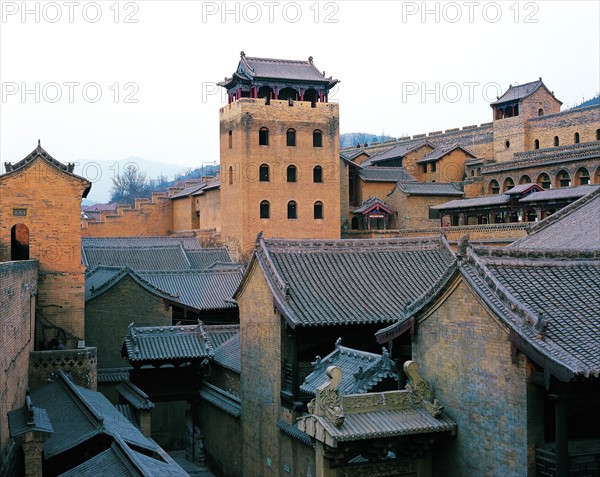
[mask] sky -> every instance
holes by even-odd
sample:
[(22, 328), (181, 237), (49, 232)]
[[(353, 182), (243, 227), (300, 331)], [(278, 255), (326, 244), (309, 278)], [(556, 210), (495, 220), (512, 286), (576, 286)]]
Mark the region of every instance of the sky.
[(265, 1), (247, 2), (135, 0), (28, 2), (0, 0), (0, 162), (16, 162), (32, 151), (40, 138), (43, 147), (60, 162), (119, 161), (133, 156), (189, 168), (219, 161), (218, 112), (227, 99), (216, 83), (235, 71), (241, 50), (248, 56), (306, 60), (311, 55), (317, 68), (341, 81), (329, 99), (340, 103), (340, 132), (364, 132), (399, 137), (492, 121), (490, 103), (512, 84), (521, 84), (541, 78), (563, 103), (563, 110), (595, 95), (600, 91), (600, 1), (401, 2), (397, 1)]

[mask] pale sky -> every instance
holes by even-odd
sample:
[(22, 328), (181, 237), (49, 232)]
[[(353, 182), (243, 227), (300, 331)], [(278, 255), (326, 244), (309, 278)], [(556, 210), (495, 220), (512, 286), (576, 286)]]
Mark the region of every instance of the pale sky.
[(403, 2), (325, 1), (220, 2), (143, 0), (127, 1), (16, 2), (2, 0), (0, 30), (0, 81), (3, 85), (0, 106), (0, 162), (17, 162), (33, 150), (39, 137), (44, 148), (61, 162), (120, 160), (131, 156), (193, 167), (218, 160), (218, 109), (226, 100), (214, 84), (233, 73), (238, 63), (240, 50), (251, 56), (304, 60), (313, 55), (316, 67), (342, 81), (330, 98), (340, 102), (340, 132), (365, 132), (397, 136), (417, 134), (491, 121), (490, 103), (510, 85), (542, 79), (563, 103), (563, 108), (593, 97), (600, 89), (600, 1)]

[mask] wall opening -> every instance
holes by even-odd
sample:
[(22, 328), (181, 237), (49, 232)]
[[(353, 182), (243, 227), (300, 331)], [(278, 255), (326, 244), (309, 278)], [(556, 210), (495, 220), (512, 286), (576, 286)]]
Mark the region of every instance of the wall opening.
[(11, 260), (29, 260), (29, 230), (27, 226), (21, 223), (20, 223), (13, 226), (11, 230)]

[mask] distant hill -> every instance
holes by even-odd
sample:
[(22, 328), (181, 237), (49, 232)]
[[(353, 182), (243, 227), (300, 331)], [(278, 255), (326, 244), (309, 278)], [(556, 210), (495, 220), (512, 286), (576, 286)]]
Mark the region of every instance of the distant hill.
[(579, 104), (573, 108), (578, 108), (596, 105), (600, 104), (600, 94), (599, 92), (596, 96)]
[(363, 145), (366, 144), (370, 144), (374, 142), (382, 142), (390, 139), (394, 139), (394, 137), (383, 135), (378, 135), (366, 133), (361, 133), (356, 132), (352, 133), (346, 133), (340, 134), (340, 148), (355, 146), (359, 144)]

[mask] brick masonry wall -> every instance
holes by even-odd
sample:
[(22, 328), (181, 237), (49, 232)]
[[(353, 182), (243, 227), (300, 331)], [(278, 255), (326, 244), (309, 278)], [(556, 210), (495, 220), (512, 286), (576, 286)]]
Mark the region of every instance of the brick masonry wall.
[[(57, 169), (38, 157), (26, 168), (0, 177), (0, 194), (2, 201), (0, 208), (0, 251), (3, 255), (2, 260), (9, 260), (11, 255), (11, 230), (14, 225), (21, 223), (29, 229), (29, 245), (30, 257), (39, 260), (39, 289), (38, 306), (44, 324), (58, 327), (64, 330), (67, 336), (66, 347), (75, 346), (78, 338), (82, 338), (84, 322), (83, 318), (84, 304), (83, 292), (84, 278), (84, 268), (81, 262), (80, 202), (83, 192), (89, 185), (88, 181)], [(25, 215), (19, 216), (14, 215), (14, 209), (25, 209)]]
[(86, 329), (85, 334), (86, 345), (98, 348), (97, 359), (99, 368), (123, 367), (127, 365), (126, 360), (121, 357), (121, 348), (130, 323), (134, 322), (136, 326), (167, 326), (172, 324), (172, 311), (170, 307), (166, 306), (162, 299), (151, 294), (127, 276), (104, 293), (86, 303), (85, 314)]
[(413, 345), (413, 360), (418, 362), (423, 376), (431, 382), (436, 397), (445, 408), (445, 413), (458, 424), (457, 435), (435, 450), (434, 462), (434, 475), (447, 477), (473, 475), (506, 477), (527, 475), (527, 394), (525, 356), (519, 354), (516, 364), (512, 363), (508, 331), (482, 304), (466, 283), (458, 278), (449, 288), (446, 295), (439, 299), (436, 308), (417, 318), (416, 340)]
[[(294, 102), (293, 106), (289, 106), (287, 101), (273, 100), (267, 107), (262, 100), (244, 98), (222, 108), (220, 112), (222, 235), (225, 242), (234, 246), (238, 244), (243, 253), (248, 253), (252, 249), (257, 233), (262, 230), (267, 237), (291, 238), (340, 238), (339, 139), (339, 109), (337, 103), (318, 103), (313, 109), (310, 102)], [(270, 201), (270, 219), (259, 219), (260, 203), (264, 200)], [(258, 177), (260, 164), (267, 164), (270, 169), (269, 182), (259, 182)], [(263, 126), (269, 129), (269, 146), (259, 146), (259, 131)], [(297, 182), (286, 182), (286, 172), (289, 165), (295, 165), (297, 169)], [(297, 219), (287, 219), (287, 205), (289, 201), (297, 202)], [(296, 146), (286, 146), (286, 133), (289, 127), (296, 130)], [(324, 218), (315, 220), (313, 210), (315, 201), (323, 202)], [(323, 183), (313, 183), (313, 168), (318, 165), (323, 169)], [(322, 131), (322, 147), (313, 147), (313, 132), (316, 128)], [(232, 148), (229, 148), (229, 134), (232, 130)]]
[(196, 205), (196, 210), (200, 212), (199, 223), (199, 229), (214, 229), (219, 233), (221, 230), (221, 196), (219, 187), (206, 191), (202, 195), (195, 197)]
[(28, 384), (29, 353), (33, 350), (34, 344), (35, 296), (37, 291), (38, 265), (35, 260), (0, 263), (0, 417), (0, 469), (3, 465), (3, 456), (7, 450), (10, 442), (7, 413), (24, 405), (25, 395)]
[(29, 368), (29, 387), (33, 390), (55, 380), (60, 370), (64, 371), (70, 375), (74, 383), (80, 386), (95, 390), (97, 389), (97, 371), (96, 348), (92, 347), (86, 347), (79, 349), (56, 350), (50, 351), (35, 351), (30, 353)]
[(113, 237), (147, 236), (168, 235), (173, 226), (173, 220), (172, 201), (165, 197), (160, 196), (158, 197), (153, 197), (154, 202), (141, 202), (137, 208), (122, 208), (119, 213), (121, 215), (110, 215), (104, 216), (102, 221), (84, 221), (82, 224), (82, 230), (81, 235), (88, 237)]
[(198, 221), (195, 212), (195, 198), (190, 196), (172, 200), (172, 230), (190, 230), (199, 228), (198, 225)]
[(200, 426), (204, 439), (206, 461), (212, 472), (219, 477), (244, 477), (248, 474), (242, 465), (240, 449), (242, 448), (242, 435), (240, 419), (227, 414), (206, 401), (201, 401), (200, 408)]
[(279, 440), (281, 432), (275, 427), (280, 416), (281, 354), (281, 317), (273, 311), (272, 296), (259, 264), (255, 262), (245, 287), (238, 299), (240, 314), (241, 340), (241, 385), (242, 413), (241, 417), (242, 429), (242, 468), (245, 477), (263, 477), (280, 475), (281, 464), (279, 460)]
[(440, 227), (440, 219), (429, 219), (429, 206), (439, 205), (453, 199), (451, 197), (441, 196), (425, 196), (407, 195), (395, 188), (391, 194), (387, 197), (387, 202), (397, 213), (397, 217), (391, 220), (389, 226), (394, 229), (428, 229)]

